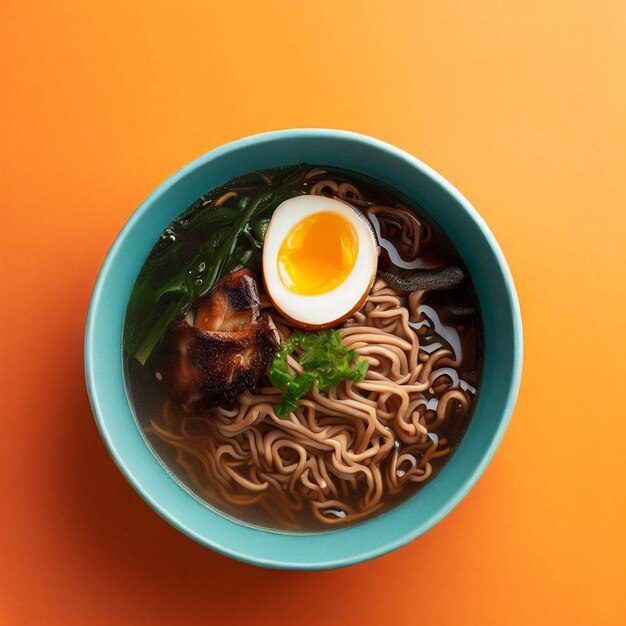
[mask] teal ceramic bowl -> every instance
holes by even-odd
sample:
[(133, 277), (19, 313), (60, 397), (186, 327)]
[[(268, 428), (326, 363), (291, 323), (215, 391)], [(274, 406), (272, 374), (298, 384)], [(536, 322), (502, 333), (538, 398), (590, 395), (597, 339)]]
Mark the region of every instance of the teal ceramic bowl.
[[(198, 542), (228, 556), (260, 566), (308, 570), (340, 567), (371, 559), (395, 549), (420, 536), (447, 515), (472, 488), (491, 459), (503, 435), (513, 408), (520, 380), (522, 356), (521, 318), (513, 282), (502, 252), (484, 221), (468, 201), (447, 181), (422, 162), (399, 149), (369, 137), (348, 132), (319, 129), (297, 129), (262, 134), (238, 140), (208, 152), (166, 180), (134, 212), (115, 241), (103, 265), (92, 296), (85, 337), (85, 364), (88, 392), (100, 432), (115, 462), (134, 488), (168, 522)], [(481, 303), (485, 330), (484, 376), (479, 400), (467, 431), (455, 453), (440, 473), (412, 498), (387, 513), (352, 527), (318, 534), (290, 534), (268, 531), (240, 524), (201, 504), (170, 477), (148, 448), (134, 420), (124, 384), (122, 364), (122, 331), (125, 311), (133, 283), (153, 243), (172, 219), (204, 192), (248, 171), (306, 162), (354, 170), (385, 182), (416, 201), (452, 240), (469, 269)]]

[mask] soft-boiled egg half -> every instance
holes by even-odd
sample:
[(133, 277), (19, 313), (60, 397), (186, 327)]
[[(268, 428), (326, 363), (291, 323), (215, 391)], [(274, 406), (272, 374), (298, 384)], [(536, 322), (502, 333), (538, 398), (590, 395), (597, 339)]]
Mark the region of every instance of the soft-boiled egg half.
[(335, 326), (358, 310), (365, 300), (375, 279), (379, 249), (373, 229), (365, 216), (352, 206), (342, 201), (321, 196), (303, 195), (286, 200), (277, 207), (271, 219), (265, 237), (263, 251), (263, 275), (267, 294), (278, 311), (293, 324), (305, 328), (323, 328)]

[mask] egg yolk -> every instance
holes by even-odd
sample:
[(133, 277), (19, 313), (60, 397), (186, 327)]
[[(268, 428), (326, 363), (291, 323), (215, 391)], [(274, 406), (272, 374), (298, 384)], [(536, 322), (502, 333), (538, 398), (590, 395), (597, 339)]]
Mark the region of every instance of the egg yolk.
[(292, 292), (302, 295), (317, 295), (330, 291), (345, 281), (355, 265), (359, 248), (357, 233), (353, 225), (345, 218), (339, 214), (331, 212), (319, 212), (305, 218), (293, 227), (284, 240), (278, 252), (278, 271), (284, 285)]

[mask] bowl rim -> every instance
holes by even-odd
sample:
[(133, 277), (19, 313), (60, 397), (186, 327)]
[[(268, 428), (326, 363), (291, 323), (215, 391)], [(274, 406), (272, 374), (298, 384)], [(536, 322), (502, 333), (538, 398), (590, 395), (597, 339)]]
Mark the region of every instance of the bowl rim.
[[(272, 568), (299, 570), (313, 570), (339, 568), (366, 561), (390, 552), (408, 543), (428, 531), (451, 512), (463, 499), (479, 479), (492, 459), (508, 426), (520, 386), (523, 357), (522, 321), (519, 303), (512, 276), (501, 249), (486, 223), (469, 201), (445, 178), (418, 158), (395, 146), (370, 136), (350, 131), (322, 128), (295, 128), (255, 134), (223, 144), (207, 152), (189, 163), (163, 181), (132, 213), (116, 237), (108, 252), (97, 277), (90, 301), (85, 331), (84, 356), (86, 386), (93, 414), (99, 431), (113, 460), (132, 487), (163, 519), (192, 539), (222, 554), (247, 563)], [(478, 463), (459, 483), (453, 493), (448, 496), (444, 504), (428, 515), (427, 519), (394, 539), (367, 549), (356, 549), (353, 555), (312, 562), (293, 560), (288, 557), (263, 558), (243, 552), (200, 533), (170, 512), (167, 507), (157, 500), (135, 475), (120, 452), (108, 427), (98, 392), (98, 382), (94, 369), (96, 322), (96, 312), (103, 304), (104, 284), (113, 264), (135, 224), (161, 196), (192, 172), (221, 156), (255, 145), (282, 139), (295, 138), (340, 139), (364, 144), (402, 160), (423, 174), (455, 200), (476, 224), (494, 256), (503, 279), (512, 326), (512, 359), (511, 372), (503, 409), (498, 416), (498, 424)], [(322, 534), (348, 533), (362, 524)], [(250, 526), (236, 524), (245, 531), (254, 529)], [(179, 489), (178, 485), (171, 479), (172, 488)], [(285, 536), (295, 537), (310, 536), (293, 534)]]

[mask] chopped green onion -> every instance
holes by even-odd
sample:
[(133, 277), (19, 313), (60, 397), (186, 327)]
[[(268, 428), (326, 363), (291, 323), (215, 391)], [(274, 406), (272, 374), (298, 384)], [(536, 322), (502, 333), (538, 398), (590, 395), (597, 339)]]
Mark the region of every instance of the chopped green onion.
[[(332, 329), (309, 333), (297, 333), (281, 344), (267, 370), (267, 374), (273, 386), (282, 390), (282, 398), (275, 408), (276, 415), (282, 418), (286, 417), (297, 408), (299, 399), (312, 389), (316, 383), (319, 391), (324, 394), (344, 380), (359, 381), (363, 379), (368, 369), (368, 361), (355, 362), (358, 355), (355, 350), (347, 348), (343, 343), (340, 333)], [(296, 374), (288, 365), (287, 358), (294, 353), (303, 370), (302, 374)]]

